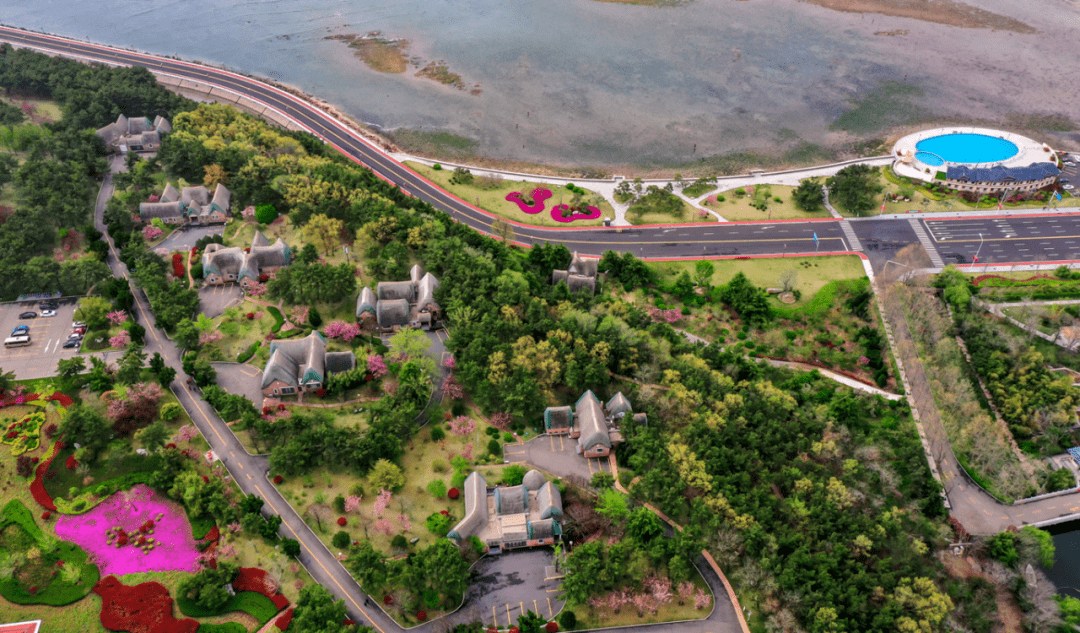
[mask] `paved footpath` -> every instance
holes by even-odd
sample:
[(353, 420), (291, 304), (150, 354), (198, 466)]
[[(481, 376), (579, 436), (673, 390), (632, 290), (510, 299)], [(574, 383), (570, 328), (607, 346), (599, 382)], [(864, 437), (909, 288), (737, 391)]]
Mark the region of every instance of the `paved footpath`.
[[(178, 373), (172, 390), (214, 452), (245, 494), (254, 494), (265, 500), (263, 514), (280, 516), (283, 521), (280, 534), (300, 542), (302, 550), (299, 560), (315, 580), (345, 602), (350, 619), (373, 627), (379, 633), (396, 633), (405, 630), (371, 601), (348, 572), (268, 479), (268, 459), (264, 456), (249, 454), (231, 430), (197, 392), (185, 388), (188, 377), (183, 371), (180, 348), (157, 327), (144, 292), (133, 288), (135, 299), (135, 313), (146, 329), (146, 351), (159, 353)], [(707, 619), (676, 623), (636, 626), (632, 630), (656, 633), (743, 633), (731, 603), (721, 599), (727, 594), (723, 584), (711, 569), (703, 568), (703, 574), (717, 600), (717, 606)], [(105, 234), (110, 247), (107, 262), (117, 277), (129, 279), (127, 267), (120, 261), (103, 221), (104, 208), (113, 191), (112, 175), (123, 168), (123, 158), (114, 157), (102, 185), (95, 210), (95, 226)], [(437, 633), (449, 625), (463, 622), (471, 616), (471, 609), (463, 608), (449, 616), (408, 629), (417, 633)], [(629, 631), (632, 627), (618, 627), (605, 631)]]

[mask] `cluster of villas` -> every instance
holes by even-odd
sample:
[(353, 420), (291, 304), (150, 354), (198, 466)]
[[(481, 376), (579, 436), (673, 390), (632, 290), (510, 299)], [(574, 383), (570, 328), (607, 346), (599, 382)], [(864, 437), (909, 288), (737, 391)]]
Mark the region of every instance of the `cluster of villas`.
[(564, 435), (577, 440), (575, 452), (587, 458), (594, 458), (606, 457), (624, 439), (618, 425), (628, 417), (639, 425), (647, 424), (647, 417), (645, 413), (635, 414), (628, 400), (620, 391), (604, 405), (592, 391), (588, 389), (573, 406), (548, 407), (543, 414), (545, 432), (552, 435)]
[(388, 332), (407, 327), (420, 328), (427, 330), (437, 327), (441, 309), (434, 296), (435, 290), (440, 287), (438, 280), (430, 273), (425, 273), (419, 265), (414, 265), (410, 271), (410, 280), (398, 282), (379, 282), (374, 292), (368, 286), (362, 289), (357, 301), (356, 318), (366, 329)]
[(538, 546), (553, 545), (562, 535), (563, 506), (560, 491), (537, 470), (530, 470), (518, 486), (489, 487), (483, 475), (475, 471), (469, 475), (464, 484), (465, 513), (461, 521), (450, 530), (447, 536), (459, 544), (464, 544), (474, 536), (494, 551)]
[(137, 117), (129, 118), (121, 114), (115, 122), (101, 128), (96, 131), (97, 136), (101, 137), (105, 143), (107, 151), (125, 153), (129, 151), (140, 152), (154, 152), (159, 149), (163, 136), (172, 130), (170, 122), (161, 116), (156, 116), (152, 121), (146, 117)]
[(144, 223), (157, 219), (166, 224), (175, 225), (203, 225), (222, 224), (228, 221), (230, 215), (231, 193), (223, 184), (217, 184), (212, 194), (205, 186), (188, 186), (179, 190), (168, 182), (159, 200), (152, 202), (144, 202), (139, 205), (139, 218)]

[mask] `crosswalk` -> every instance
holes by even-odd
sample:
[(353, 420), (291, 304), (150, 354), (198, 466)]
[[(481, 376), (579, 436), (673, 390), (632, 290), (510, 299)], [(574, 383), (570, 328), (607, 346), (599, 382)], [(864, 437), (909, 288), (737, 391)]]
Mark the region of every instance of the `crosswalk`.
[(944, 268), (945, 265), (933, 242), (923, 227), (922, 222), (913, 218), (909, 218), (908, 221), (917, 238), (926, 251), (933, 266), (939, 268)]
[(839, 222), (842, 231), (848, 241), (851, 250), (854, 251), (860, 252), (864, 250), (851, 225), (849, 220), (845, 219)]

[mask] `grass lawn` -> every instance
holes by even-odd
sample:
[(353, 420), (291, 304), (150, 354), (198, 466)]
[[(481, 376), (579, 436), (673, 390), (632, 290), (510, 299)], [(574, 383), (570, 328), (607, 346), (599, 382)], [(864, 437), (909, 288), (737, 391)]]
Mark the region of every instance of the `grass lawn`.
[[(587, 629), (617, 627), (678, 621), (704, 619), (712, 610), (712, 603), (701, 610), (696, 609), (692, 599), (681, 605), (675, 597), (671, 602), (659, 608), (656, 613), (647, 612), (640, 618), (634, 605), (624, 605), (616, 615), (610, 608), (593, 609), (583, 605), (573, 608), (578, 619), (577, 629)], [(699, 573), (695, 573), (692, 581), (695, 587), (702, 588), (712, 596), (711, 590)]]
[[(740, 196), (735, 193), (735, 188), (718, 193), (726, 198), (723, 202), (717, 202), (716, 196), (710, 195), (702, 204), (706, 207), (718, 213), (728, 221), (739, 221), (768, 220), (770, 215), (751, 206), (752, 198), (748, 196)], [(780, 198), (784, 201), (780, 203), (772, 201), (769, 206), (772, 220), (791, 219), (804, 219), (828, 216), (823, 206), (818, 212), (805, 212), (797, 207), (791, 197), (794, 187), (778, 185), (770, 185), (772, 195)]]
[[(601, 226), (603, 217), (614, 218), (614, 211), (608, 202), (604, 201), (600, 206), (601, 218), (593, 220), (580, 220), (569, 223), (555, 221), (551, 218), (550, 210), (559, 204), (569, 203), (575, 195), (563, 187), (554, 185), (517, 181), (507, 179), (485, 188), (475, 185), (457, 185), (449, 183), (454, 171), (448, 169), (438, 170), (407, 160), (406, 165), (426, 178), (460, 198), (498, 216), (524, 224), (553, 227)], [(528, 214), (521, 211), (516, 204), (505, 199), (510, 192), (527, 192), (538, 187), (545, 187), (552, 191), (553, 196), (545, 201), (545, 210), (536, 214)], [(586, 189), (585, 199), (589, 198), (595, 193)], [(481, 178), (476, 178), (474, 182), (480, 182)]]
[[(215, 329), (225, 336), (221, 340), (201, 346), (200, 353), (215, 361), (237, 361), (240, 353), (246, 351), (252, 343), (264, 341), (271, 332), (275, 321), (265, 306), (245, 300), (241, 305), (229, 308), (220, 316), (213, 319)], [(248, 361), (257, 365), (256, 359), (263, 357), (263, 362), (268, 352), (268, 345), (262, 345), (254, 357)], [(251, 321), (245, 317), (249, 312), (261, 316)]]
[(681, 200), (682, 204), (682, 211), (681, 215), (677, 217), (670, 214), (650, 212), (639, 214), (631, 212), (627, 212), (626, 219), (633, 225), (669, 224), (676, 223), (708, 223), (717, 222), (716, 218), (710, 214), (702, 216), (700, 210), (685, 201)]
[(58, 121), (63, 117), (60, 108), (56, 102), (49, 100), (19, 97), (0, 97), (0, 100), (21, 108), (28, 106), (33, 107), (29, 115), (29, 121), (37, 126), (45, 123)]
[[(801, 299), (788, 307), (798, 307), (810, 302), (816, 293), (829, 282), (840, 279), (855, 279), (866, 276), (860, 260), (857, 256), (837, 256), (774, 258), (761, 258), (745, 260), (729, 259), (711, 260), (715, 269), (711, 282), (715, 286), (725, 283), (738, 272), (743, 272), (752, 283), (761, 287), (779, 287), (779, 276), (790, 270), (795, 270), (799, 276), (795, 288), (802, 293)], [(668, 280), (673, 280), (685, 270), (694, 276), (696, 260), (657, 262), (653, 267)]]
[(107, 351), (124, 351), (124, 347), (114, 347), (110, 346), (110, 339), (118, 335), (126, 329), (123, 325), (110, 326), (107, 331), (98, 331), (88, 332), (82, 341), (79, 353), (87, 353)]

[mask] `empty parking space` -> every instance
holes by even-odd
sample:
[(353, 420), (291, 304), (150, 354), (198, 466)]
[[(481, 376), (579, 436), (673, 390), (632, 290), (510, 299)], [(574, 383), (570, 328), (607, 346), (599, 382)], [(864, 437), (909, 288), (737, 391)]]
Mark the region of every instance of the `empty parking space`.
[(553, 619), (560, 611), (564, 603), (561, 592), (558, 588), (560, 579), (554, 572), (551, 549), (543, 549), (510, 552), (486, 557), (477, 563), (473, 571), (476, 579), (467, 592), (464, 606), (473, 612), (478, 613), (484, 625), (505, 629), (514, 625), (523, 613), (531, 611), (544, 618)]
[[(21, 325), (28, 325), (31, 342), (28, 346), (12, 348), (0, 347), (0, 365), (5, 370), (14, 371), (17, 377), (21, 379), (39, 378), (54, 375), (59, 359), (72, 357), (78, 352), (78, 348), (64, 349), (63, 345), (71, 331), (74, 313), (77, 299), (62, 299), (54, 317), (40, 317), (41, 309), (37, 303), (8, 303), (0, 305), (0, 327), (4, 328), (3, 333), (5, 338), (9, 337), (14, 328)], [(38, 312), (37, 318), (20, 320), (18, 315), (24, 312)]]

